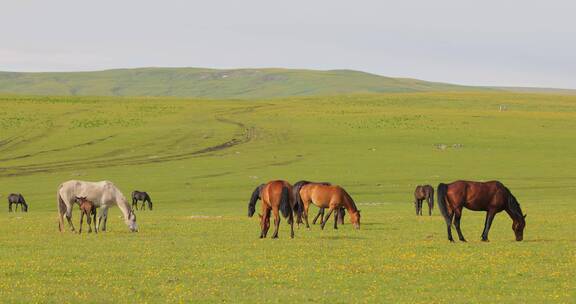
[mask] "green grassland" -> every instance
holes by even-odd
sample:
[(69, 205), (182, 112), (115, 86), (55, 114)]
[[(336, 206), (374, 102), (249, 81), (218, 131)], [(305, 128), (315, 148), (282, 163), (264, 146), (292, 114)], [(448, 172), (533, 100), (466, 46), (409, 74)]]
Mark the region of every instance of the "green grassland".
[[(9, 192), (22, 192), (31, 206), (28, 214), (0, 212), (0, 293), (3, 302), (324, 302), (339, 303), (362, 302), (458, 303), (485, 302), (527, 303), (574, 302), (576, 269), (576, 177), (576, 96), (478, 92), (438, 93), (380, 94), (252, 100), (220, 100), (113, 97), (0, 97), (0, 203), (5, 204)], [(282, 221), (279, 240), (259, 239), (259, 219), (246, 217), (248, 198), (256, 185), (278, 177), (293, 182), (302, 179), (329, 181), (346, 187), (362, 211), (362, 228), (355, 232), (348, 223), (339, 229), (299, 228), (294, 239), (290, 239), (288, 226)], [(512, 190), (528, 215), (523, 242), (515, 242), (510, 220), (504, 212), (496, 216), (488, 243), (480, 242), (485, 213), (464, 211), (462, 229), (469, 242), (450, 244), (446, 239), (444, 222), (435, 208), (433, 216), (415, 217), (411, 194), (416, 184), (446, 182), (457, 179), (500, 180)], [(55, 191), (60, 182), (71, 179), (112, 180), (127, 196), (134, 189), (149, 191), (155, 204), (155, 211), (137, 211), (140, 233), (129, 233), (117, 208), (111, 208), (108, 233), (90, 234), (58, 233)], [(504, 103), (508, 111), (497, 110)], [(80, 220), (76, 209), (73, 220)]]
[(326, 71), (272, 68), (258, 69), (233, 69), (229, 70), (198, 68), (137, 68), (87, 72), (60, 72), (26, 73), (0, 72), (0, 92), (21, 94), (75, 96), (160, 96), (214, 98), (241, 98), (245, 99), (317, 95), (332, 95), (356, 93), (410, 92), (448, 91), (492, 90), (488, 88), (479, 88), (423, 81), (414, 79), (386, 77), (352, 70), (334, 70)]

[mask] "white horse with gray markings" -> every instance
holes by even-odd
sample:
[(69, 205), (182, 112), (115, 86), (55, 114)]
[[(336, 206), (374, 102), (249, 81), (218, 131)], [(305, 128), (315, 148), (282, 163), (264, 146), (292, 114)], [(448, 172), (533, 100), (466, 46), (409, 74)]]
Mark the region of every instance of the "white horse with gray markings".
[[(106, 231), (106, 227), (108, 208), (112, 206), (117, 205), (123, 214), (125, 223), (129, 227), (130, 231), (134, 232), (138, 231), (136, 220), (136, 216), (122, 192), (110, 181), (91, 182), (75, 180), (71, 180), (63, 183), (58, 187), (57, 194), (57, 198), (59, 221), (59, 228), (61, 232), (64, 231), (64, 224), (63, 217), (66, 216), (70, 229), (75, 232), (74, 226), (71, 221), (72, 213), (72, 208), (76, 202), (76, 197), (84, 197), (93, 202), (95, 207), (99, 208), (98, 219), (96, 226), (96, 230)], [(102, 229), (99, 228), (102, 223)]]

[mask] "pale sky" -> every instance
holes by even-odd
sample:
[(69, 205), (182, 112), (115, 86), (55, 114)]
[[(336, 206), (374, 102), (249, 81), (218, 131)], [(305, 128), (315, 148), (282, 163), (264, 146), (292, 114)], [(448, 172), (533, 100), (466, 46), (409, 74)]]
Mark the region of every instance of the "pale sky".
[(525, 86), (576, 88), (576, 1), (560, 0), (492, 0), (474, 1), (458, 0), (348, 1), (326, 0), (292, 0), (286, 1), (264, 0), (153, 1), (135, 0), (0, 0), (0, 71), (72, 71), (151, 66), (229, 68), (279, 67), (317, 69), (355, 69), (382, 75), (474, 85)]

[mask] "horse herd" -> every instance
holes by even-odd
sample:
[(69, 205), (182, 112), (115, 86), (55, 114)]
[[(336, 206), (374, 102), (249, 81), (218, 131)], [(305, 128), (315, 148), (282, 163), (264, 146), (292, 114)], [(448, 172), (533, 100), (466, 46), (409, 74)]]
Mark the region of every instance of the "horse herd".
[[(308, 221), (309, 206), (313, 204), (321, 209), (315, 219), (321, 217), (321, 230), (334, 212), (334, 229), (344, 222), (345, 209), (350, 215), (350, 221), (355, 229), (360, 229), (360, 212), (352, 198), (344, 188), (325, 182), (300, 181), (292, 185), (284, 180), (274, 180), (256, 187), (251, 196), (248, 206), (248, 217), (254, 216), (257, 201), (261, 200), (260, 228), (261, 226), (260, 238), (266, 238), (270, 225), (270, 217), (274, 216), (274, 232), (271, 238), (277, 238), (280, 224), (280, 213), (285, 218), (290, 226), (291, 237), (294, 238), (294, 220), (295, 216), (299, 226), (304, 218), (306, 228), (310, 228)], [(493, 219), (498, 212), (505, 211), (509, 215), (513, 222), (512, 228), (515, 234), (516, 241), (522, 241), (526, 215), (522, 211), (518, 201), (508, 188), (498, 181), (479, 182), (459, 180), (449, 184), (440, 183), (437, 187), (437, 198), (440, 211), (446, 223), (448, 240), (454, 242), (451, 230), (452, 224), (455, 227), (460, 241), (466, 241), (460, 228), (460, 224), (463, 207), (475, 211), (486, 211), (486, 218), (483, 232), (481, 237), (482, 241), (488, 241), (488, 235)], [(428, 203), (429, 211), (431, 216), (434, 203), (434, 188), (429, 185), (418, 185), (414, 192), (416, 215), (422, 215), (422, 204), (425, 199)], [(324, 218), (324, 209), (329, 210)]]
[[(256, 187), (251, 196), (248, 207), (248, 216), (252, 217), (256, 210), (256, 201), (261, 200), (260, 228), (261, 226), (260, 238), (266, 238), (270, 225), (270, 218), (274, 216), (274, 232), (271, 238), (278, 238), (281, 215), (285, 218), (290, 226), (291, 237), (294, 238), (294, 218), (297, 225), (304, 224), (310, 229), (308, 217), (309, 208), (312, 203), (320, 209), (313, 221), (314, 225), (320, 218), (320, 227), (324, 228), (330, 217), (334, 212), (334, 229), (343, 224), (346, 211), (349, 215), (350, 221), (355, 229), (360, 229), (361, 214), (350, 194), (340, 186), (325, 182), (298, 181), (293, 185), (284, 180), (274, 180)], [(463, 207), (475, 211), (486, 211), (486, 218), (481, 241), (488, 241), (488, 234), (495, 215), (504, 210), (513, 221), (512, 227), (517, 241), (522, 241), (526, 215), (522, 211), (520, 205), (510, 190), (499, 181), (479, 182), (459, 180), (449, 184), (439, 183), (436, 191), (439, 208), (447, 226), (448, 241), (453, 242), (451, 227), (455, 227), (460, 241), (466, 241), (460, 228), (460, 224)], [(57, 192), (57, 199), (59, 230), (64, 232), (64, 217), (66, 217), (70, 230), (76, 231), (72, 221), (72, 209), (75, 204), (79, 204), (81, 214), (79, 231), (81, 234), (84, 215), (86, 218), (91, 233), (93, 220), (95, 232), (106, 230), (107, 215), (109, 207), (117, 205), (122, 213), (126, 224), (131, 231), (138, 231), (134, 209), (138, 211), (138, 202), (142, 201), (141, 210), (152, 210), (153, 204), (147, 192), (133, 191), (131, 207), (120, 190), (110, 181), (93, 182), (70, 180), (59, 185)], [(422, 204), (425, 199), (428, 203), (430, 216), (434, 205), (434, 188), (429, 185), (418, 185), (414, 192), (416, 215), (422, 215)], [(8, 197), (9, 209), (11, 213), (13, 204), (21, 206), (21, 211), (28, 212), (28, 206), (22, 194), (11, 193)]]

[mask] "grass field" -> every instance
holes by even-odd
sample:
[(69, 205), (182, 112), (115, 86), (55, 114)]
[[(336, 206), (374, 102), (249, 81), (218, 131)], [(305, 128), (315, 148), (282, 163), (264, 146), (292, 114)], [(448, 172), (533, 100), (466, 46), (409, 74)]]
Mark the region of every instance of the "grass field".
[[(31, 206), (28, 214), (0, 212), (0, 294), (3, 302), (320, 302), (342, 303), (359, 302), (459, 303), (482, 302), (531, 303), (570, 303), (576, 300), (576, 212), (574, 200), (576, 193), (576, 97), (503, 93), (421, 93), (293, 98), (254, 101), (157, 98), (35, 97), (4, 96), (0, 98), (0, 200), (4, 205), (9, 192), (22, 192)], [(256, 185), (278, 177), (293, 182), (302, 179), (329, 181), (346, 187), (362, 211), (362, 230), (354, 231), (349, 223), (337, 230), (299, 229), (291, 240), (288, 227), (283, 221), (279, 240), (259, 239), (258, 219), (246, 217), (248, 198)], [(444, 222), (435, 208), (433, 216), (415, 217), (411, 194), (416, 184), (446, 182), (457, 179), (498, 180), (509, 186), (528, 215), (523, 242), (515, 242), (510, 220), (504, 212), (496, 216), (488, 243), (480, 242), (485, 213), (464, 211), (462, 229), (469, 242), (450, 244), (446, 239)], [(127, 196), (134, 189), (149, 191), (156, 210), (138, 212), (139, 233), (129, 233), (117, 208), (111, 209), (107, 233), (94, 234), (58, 233), (55, 192), (58, 185), (67, 179), (112, 180)], [(498, 112), (500, 104), (507, 104), (508, 111)], [(73, 220), (79, 221), (77, 208)]]

